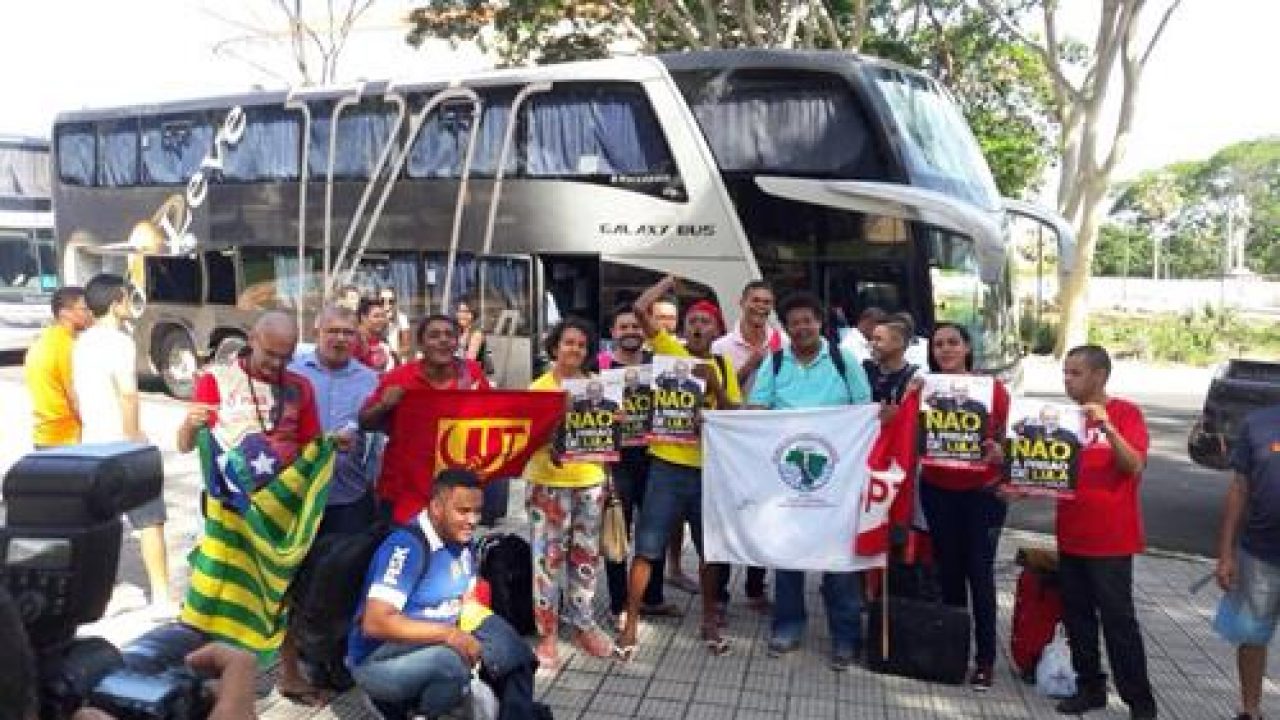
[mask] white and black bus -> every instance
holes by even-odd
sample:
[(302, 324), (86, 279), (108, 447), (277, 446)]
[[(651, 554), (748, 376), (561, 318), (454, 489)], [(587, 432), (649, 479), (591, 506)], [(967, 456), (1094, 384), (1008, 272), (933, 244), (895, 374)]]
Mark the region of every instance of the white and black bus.
[(741, 285), (762, 275), (780, 290), (813, 289), (852, 319), (866, 305), (910, 312), (924, 331), (944, 317), (972, 328), (982, 368), (998, 373), (1016, 367), (1018, 352), (1006, 209), (967, 125), (944, 90), (925, 76), (892, 63), (836, 52), (726, 51), (583, 62), (428, 80), (274, 92), (62, 114), (55, 123), (56, 227), (64, 280), (76, 283), (107, 267), (126, 271), (147, 297), (136, 326), (140, 371), (160, 374), (176, 394), (186, 393), (198, 359), (237, 347), (252, 316), (267, 306), (289, 308), (306, 323), (327, 293), (345, 284), (393, 287), (412, 315), (445, 309), (464, 296), (478, 308), (500, 383), (525, 383), (538, 360), (536, 340), (550, 321), (571, 313), (603, 322), (614, 305), (669, 271), (689, 280), (691, 291), (717, 297), (732, 314)]
[(53, 215), (51, 211), (50, 156), (49, 142), (45, 139), (0, 135), (0, 351), (13, 351), (27, 348), (49, 320), (51, 294), (57, 287), (58, 273), (53, 235)]

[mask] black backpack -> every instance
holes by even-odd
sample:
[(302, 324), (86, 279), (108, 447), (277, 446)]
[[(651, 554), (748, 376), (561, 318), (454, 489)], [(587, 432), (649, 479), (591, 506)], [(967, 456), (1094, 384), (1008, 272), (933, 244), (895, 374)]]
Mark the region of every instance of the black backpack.
[(426, 539), (418, 522), (397, 526), (381, 520), (358, 532), (328, 535), (317, 538), (289, 588), (290, 606), (290, 631), (296, 641), (300, 657), (307, 664), (312, 683), (344, 691), (355, 685), (344, 664), (348, 636), (365, 587), (365, 581), (372, 558), (386, 538), (398, 527), (406, 529), (425, 545)]
[[(853, 389), (849, 384), (847, 374), (847, 364), (844, 355), (843, 349), (837, 346), (829, 346), (829, 353), (833, 366), (840, 376), (845, 385), (851, 400), (853, 399)], [(784, 353), (784, 349), (779, 349), (772, 352), (771, 365), (771, 369), (773, 377), (777, 377), (781, 370)]]
[(532, 552), (528, 542), (518, 535), (506, 533), (488, 535), (479, 542), (478, 549), (480, 576), (489, 582), (490, 590), (490, 606), (494, 613), (503, 618), (521, 635), (528, 636), (534, 633), (533, 602)]

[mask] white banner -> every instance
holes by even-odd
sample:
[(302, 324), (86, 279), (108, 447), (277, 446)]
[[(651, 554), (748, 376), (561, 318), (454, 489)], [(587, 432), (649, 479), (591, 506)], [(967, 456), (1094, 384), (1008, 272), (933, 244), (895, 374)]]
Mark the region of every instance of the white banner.
[(867, 458), (880, 429), (878, 404), (814, 409), (773, 411), (747, 410), (706, 412), (704, 426), (703, 511), (704, 545), (707, 560), (785, 569), (835, 571), (854, 571), (884, 566), (884, 556), (856, 556), (852, 548), (859, 517), (859, 506), (868, 477)]

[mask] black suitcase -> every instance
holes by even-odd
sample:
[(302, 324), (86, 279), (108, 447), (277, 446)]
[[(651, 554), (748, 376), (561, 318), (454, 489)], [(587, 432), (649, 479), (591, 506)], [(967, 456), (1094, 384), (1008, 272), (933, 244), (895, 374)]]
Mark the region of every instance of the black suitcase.
[(533, 600), (532, 552), (528, 542), (518, 535), (507, 533), (500, 533), (484, 537), (479, 544), (480, 575), (489, 582), (491, 595), (491, 610), (509, 622), (521, 635), (530, 635), (534, 633)]
[(869, 605), (869, 622), (866, 647), (868, 668), (875, 672), (951, 684), (965, 683), (970, 657), (970, 617), (968, 609), (948, 606), (936, 601), (889, 596), (889, 657), (883, 655), (883, 600), (876, 600)]

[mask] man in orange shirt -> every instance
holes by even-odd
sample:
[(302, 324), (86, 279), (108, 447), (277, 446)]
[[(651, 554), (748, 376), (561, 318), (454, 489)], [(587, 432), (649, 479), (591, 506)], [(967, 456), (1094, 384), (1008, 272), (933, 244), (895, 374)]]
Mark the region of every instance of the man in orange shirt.
[(84, 290), (80, 287), (66, 286), (55, 291), (52, 297), (51, 306), (55, 322), (44, 331), (26, 353), (24, 364), (25, 381), (32, 398), (33, 418), (33, 441), (36, 448), (76, 444), (80, 442), (81, 426), (76, 407), (72, 385), (71, 361), (74, 342), (77, 334), (92, 324), (93, 319), (86, 302)]

